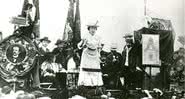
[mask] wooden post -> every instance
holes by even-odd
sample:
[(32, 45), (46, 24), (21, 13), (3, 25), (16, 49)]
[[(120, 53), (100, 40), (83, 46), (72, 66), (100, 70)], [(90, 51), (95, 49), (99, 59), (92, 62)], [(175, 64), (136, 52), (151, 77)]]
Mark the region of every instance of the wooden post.
[(152, 83), (152, 66), (150, 64), (149, 69), (150, 69), (149, 72), (150, 77), (149, 86), (149, 90), (152, 90), (152, 85), (151, 87)]
[(3, 34), (1, 30), (0, 32), (0, 41), (4, 40), (3, 39)]
[(147, 14), (147, 0), (144, 0), (144, 16), (148, 15)]

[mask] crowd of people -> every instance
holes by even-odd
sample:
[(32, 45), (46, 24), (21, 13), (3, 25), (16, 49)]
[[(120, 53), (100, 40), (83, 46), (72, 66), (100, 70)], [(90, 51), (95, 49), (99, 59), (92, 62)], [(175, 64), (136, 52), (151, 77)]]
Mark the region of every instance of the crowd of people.
[[(101, 41), (99, 36), (96, 33), (98, 27), (99, 27), (97, 23), (93, 22), (87, 25), (88, 32), (82, 39), (78, 44), (78, 50), (82, 50), (81, 58), (80, 56), (79, 58), (81, 59), (79, 69), (80, 69), (78, 82), (78, 86), (87, 86), (91, 87), (96, 86), (102, 86), (105, 84), (112, 86), (111, 83), (113, 84), (114, 88), (117, 87), (117, 88), (123, 84), (124, 85), (130, 89), (137, 88), (141, 88), (142, 86), (142, 79), (138, 78), (142, 78), (141, 69), (141, 57), (140, 53), (141, 49), (141, 45), (139, 44), (134, 43), (133, 36), (132, 34), (127, 34), (124, 36), (126, 43), (126, 44), (122, 53), (117, 52), (117, 44), (115, 43), (114, 42), (111, 46), (111, 52), (109, 53), (102, 50), (103, 45)], [(67, 69), (67, 60), (69, 56), (67, 50), (66, 51), (67, 42), (64, 40), (58, 39), (56, 43), (55, 44), (57, 47), (52, 50), (54, 51), (49, 51), (48, 46), (49, 45), (51, 41), (47, 38), (49, 37), (45, 37), (39, 40), (37, 39), (34, 40), (38, 48), (39, 55), (37, 59), (35, 59), (39, 62), (36, 62), (38, 66), (35, 66), (34, 77), (38, 79), (37, 80), (41, 79), (38, 77), (53, 76), (62, 69), (68, 70)], [(39, 85), (39, 81), (36, 82), (38, 83), (33, 86), (35, 87), (40, 87)], [(104, 52), (105, 53), (107, 54), (103, 56)], [(141, 76), (139, 77), (135, 77), (139, 75)], [(130, 79), (134, 77), (136, 79)], [(105, 63), (102, 62), (104, 61)]]
[[(83, 36), (80, 42), (75, 42), (76, 45), (72, 44), (66, 40), (58, 39), (55, 44), (56, 47), (51, 50), (47, 47), (52, 41), (47, 37), (39, 38), (39, 36), (33, 28), (38, 22), (38, 20), (35, 20), (31, 13), (34, 7), (34, 5), (28, 2), (28, 3), (24, 8), (21, 17), (25, 17), (28, 22), (26, 26), (16, 27), (18, 29), (14, 31), (14, 35), (23, 36), (29, 38), (36, 48), (37, 53), (34, 61), (32, 70), (29, 73), (29, 80), (32, 88), (37, 90), (38, 89), (42, 89), (41, 84), (47, 82), (51, 83), (50, 87), (55, 88), (58, 90), (65, 90), (67, 86), (66, 79), (68, 77), (62, 78), (57, 78), (57, 73), (67, 73), (68, 69), (68, 63), (70, 58), (73, 58), (74, 64), (76, 65), (75, 69), (79, 70), (79, 74), (76, 78), (78, 80), (76, 84), (77, 88), (77, 94), (70, 99), (92, 99), (92, 95), (97, 95), (101, 96), (101, 99), (114, 99), (110, 92), (106, 92), (105, 89), (117, 89), (122, 91), (124, 93), (121, 93), (125, 99), (184, 99), (185, 95), (183, 90), (179, 97), (177, 93), (173, 92), (169, 98), (160, 89), (154, 88), (151, 92), (147, 90), (143, 90), (143, 84), (145, 72), (145, 68), (142, 64), (142, 44), (134, 39), (133, 33), (126, 33), (123, 37), (125, 41), (125, 45), (121, 54), (117, 50), (118, 46), (117, 43), (112, 43), (110, 48), (110, 52), (106, 52), (102, 50), (104, 45), (101, 41), (101, 37), (98, 36), (97, 31), (99, 27), (98, 21), (94, 21), (87, 24), (87, 28), (88, 32)], [(33, 93), (29, 93), (22, 90), (14, 90), (8, 86), (3, 86), (0, 90), (0, 99), (36, 99), (36, 95)], [(183, 68), (173, 67), (171, 73), (170, 71), (171, 80), (175, 82), (179, 81), (179, 85), (183, 85), (181, 83), (182, 79), (184, 84), (184, 72), (185, 68), (183, 62)], [(6, 58), (12, 63), (17, 63), (22, 62), (24, 58), (19, 58), (21, 47), (17, 46), (13, 46), (13, 54)], [(148, 20), (148, 27), (156, 30), (163, 25), (158, 23), (152, 25)], [(66, 82), (65, 86), (61, 85), (61, 81)], [(11, 70), (11, 66), (7, 66), (7, 70)], [(43, 99), (51, 99), (48, 97), (40, 97)], [(153, 43), (149, 45), (155, 44), (151, 38), (151, 43)], [(181, 59), (177, 63), (181, 64)], [(134, 95), (134, 90), (138, 95)], [(12, 41), (8, 42), (12, 43)], [(26, 56), (26, 52), (24, 56)]]
[(4, 87), (0, 88), (0, 99), (52, 99), (50, 97), (44, 96), (39, 96), (40, 93), (40, 95), (44, 93), (40, 92), (27, 92), (23, 90), (19, 90), (15, 91), (9, 86), (2, 86)]
[[(116, 43), (112, 43), (111, 48), (111, 52), (106, 52), (101, 49), (105, 46), (103, 45), (100, 38), (96, 33), (98, 26), (97, 22), (92, 22), (86, 25), (89, 32), (85, 34), (81, 41), (77, 44), (78, 52), (80, 50), (83, 52), (79, 54), (80, 64), (76, 67), (79, 68), (79, 73), (77, 86), (92, 90), (100, 87), (105, 87), (108, 89), (114, 89), (133, 90), (136, 88), (142, 88), (143, 73), (141, 66), (141, 45), (135, 43), (132, 34), (125, 34), (124, 38), (126, 43), (126, 44), (122, 53), (117, 52), (117, 47), (118, 47)], [(65, 79), (56, 79), (56, 73), (64, 70), (65, 72), (67, 69), (67, 61), (69, 57), (68, 53), (66, 49), (67, 45), (67, 41), (59, 39), (57, 41), (55, 44), (57, 46), (51, 51), (49, 51), (48, 46), (51, 42), (48, 37), (45, 37), (41, 39), (34, 39), (33, 41), (37, 46), (39, 54), (36, 59), (37, 63), (33, 70), (33, 85), (32, 87), (36, 88), (40, 88), (40, 82), (52, 82), (55, 87), (60, 87), (60, 81)]]
[[(117, 51), (118, 46), (116, 42), (111, 44), (110, 52), (106, 52), (101, 49), (105, 46), (101, 43), (101, 39), (96, 32), (97, 32), (99, 26), (98, 21), (92, 22), (87, 24), (87, 29), (88, 31), (77, 45), (76, 44), (77, 49), (70, 49), (71, 46), (68, 41), (60, 39), (57, 40), (55, 44), (57, 46), (53, 50), (49, 50), (48, 46), (51, 42), (48, 37), (44, 37), (40, 39), (36, 37), (34, 38), (28, 36), (32, 41), (36, 48), (37, 52), (36, 59), (35, 57), (34, 67), (31, 71), (31, 76), (33, 81), (32, 83), (32, 87), (37, 89), (41, 89), (41, 82), (51, 82), (53, 86), (60, 90), (61, 88), (60, 84), (61, 80), (67, 80), (65, 79), (56, 79), (56, 74), (59, 72), (66, 72), (68, 69), (68, 60), (72, 57), (76, 65), (76, 68), (79, 69), (78, 82), (76, 85), (79, 87), (83, 87), (83, 91), (87, 89), (91, 90), (95, 89), (95, 93), (99, 88), (104, 87), (107, 89), (118, 89), (122, 90), (126, 93), (128, 93), (124, 95), (129, 95), (129, 90), (136, 90), (136, 88), (143, 88), (144, 68), (142, 65), (142, 46), (141, 42), (135, 41), (132, 33), (126, 33), (123, 37), (126, 44), (123, 49), (122, 54)], [(147, 94), (147, 99), (152, 99), (152, 97), (146, 89), (143, 93)], [(21, 33), (19, 34), (25, 36), (25, 35)], [(104, 93), (100, 91), (103, 96)], [(84, 92), (88, 94), (88, 91)], [(34, 99), (33, 97), (29, 99)], [(160, 99), (159, 97), (155, 99)]]
[[(56, 73), (62, 70), (67, 70), (67, 63), (70, 57), (72, 56), (79, 70), (78, 86), (85, 86), (89, 87), (106, 86), (110, 88), (119, 88), (123, 87), (128, 90), (138, 88), (142, 88), (142, 79), (143, 77), (141, 65), (141, 44), (134, 42), (133, 34), (126, 34), (124, 37), (126, 44), (124, 48), (122, 53), (117, 52), (117, 44), (112, 44), (111, 51), (110, 53), (106, 53), (106, 55), (102, 55), (105, 53), (102, 50), (103, 45), (100, 38), (97, 34), (97, 30), (99, 26), (97, 21), (91, 22), (87, 24), (87, 28), (88, 32), (82, 38), (80, 42), (76, 45), (77, 49), (73, 45), (74, 49), (72, 49), (72, 53), (76, 53), (72, 55), (69, 54), (71, 53), (68, 48), (69, 42), (64, 40), (58, 39), (56, 43), (55, 42), (56, 47), (51, 52), (48, 48), (48, 44), (49, 45), (51, 41), (48, 37), (44, 37), (40, 39), (34, 30), (32, 29), (35, 22), (31, 16), (30, 11), (33, 7), (33, 5), (28, 3), (25, 7), (25, 12), (23, 12), (22, 17), (26, 17), (28, 20), (28, 26), (20, 27), (14, 32), (27, 37), (31, 39), (35, 45), (37, 49), (38, 54), (35, 60), (36, 60), (35, 65), (31, 73), (33, 78), (33, 83), (32, 87), (36, 88), (40, 88), (40, 82), (50, 79), (49, 81), (53, 81)], [(105, 57), (104, 59), (101, 57)]]

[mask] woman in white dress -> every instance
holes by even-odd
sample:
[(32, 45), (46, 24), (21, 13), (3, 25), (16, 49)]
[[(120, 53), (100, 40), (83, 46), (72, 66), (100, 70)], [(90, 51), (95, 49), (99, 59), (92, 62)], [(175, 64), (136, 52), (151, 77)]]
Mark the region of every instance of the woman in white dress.
[(103, 84), (102, 75), (100, 65), (100, 55), (99, 51), (101, 47), (100, 38), (100, 37), (96, 35), (96, 31), (98, 26), (97, 23), (99, 22), (94, 22), (96, 23), (91, 23), (87, 25), (87, 26), (89, 33), (87, 33), (78, 45), (79, 50), (80, 49), (83, 49), (81, 60), (80, 66), (80, 70), (78, 84), (80, 86), (91, 86), (89, 87), (102, 86)]

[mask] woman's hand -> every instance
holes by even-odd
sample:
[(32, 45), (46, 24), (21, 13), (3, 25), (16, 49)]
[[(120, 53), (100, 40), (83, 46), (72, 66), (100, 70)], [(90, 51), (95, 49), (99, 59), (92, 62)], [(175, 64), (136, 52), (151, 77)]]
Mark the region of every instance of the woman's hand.
[(82, 39), (80, 43), (78, 45), (79, 49), (81, 49), (85, 47), (87, 43), (87, 39)]
[(87, 44), (87, 39), (82, 39), (82, 43), (83, 41), (82, 46), (83, 46)]

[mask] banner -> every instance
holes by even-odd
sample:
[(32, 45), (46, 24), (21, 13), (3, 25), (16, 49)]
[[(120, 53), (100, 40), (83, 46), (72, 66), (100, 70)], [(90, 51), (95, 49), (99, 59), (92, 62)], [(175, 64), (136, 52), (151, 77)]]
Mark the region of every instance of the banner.
[[(40, 36), (40, 17), (39, 4), (39, 0), (24, 0), (22, 11), (21, 15), (19, 15), (16, 19), (17, 20), (16, 23), (13, 20), (14, 24), (17, 24), (15, 23), (19, 24), (23, 24), (24, 26), (23, 22), (24, 24), (24, 20), (23, 20), (25, 18), (27, 19), (25, 19), (27, 23), (26, 25), (29, 25), (24, 28), (22, 28), (22, 31), (25, 32), (26, 36), (31, 37), (28, 35), (32, 35), (31, 38), (41, 37)], [(22, 19), (20, 18), (19, 17), (21, 17), (22, 17), (24, 18)], [(17, 19), (19, 18), (20, 19), (19, 20)], [(15, 17), (14, 19), (15, 21)]]
[(5, 78), (5, 80), (10, 80), (14, 78), (14, 77), (23, 76), (27, 74), (34, 66), (33, 64), (35, 63), (35, 59), (37, 51), (36, 47), (33, 43), (28, 37), (17, 34), (15, 34), (3, 39), (0, 43), (0, 74), (2, 78)]
[(66, 21), (64, 30), (63, 35), (62, 41), (63, 40), (64, 40), (71, 43), (73, 39), (73, 31), (74, 21), (73, 23), (74, 19), (74, 2), (75, 4), (74, 0), (69, 0), (70, 3), (69, 4), (68, 12)]
[(76, 10), (74, 24), (73, 32), (74, 30), (73, 35), (74, 35), (73, 42), (74, 43), (73, 46), (75, 48), (77, 48), (77, 44), (81, 41), (81, 24), (80, 13), (79, 0), (76, 0)]
[(145, 65), (160, 65), (159, 54), (159, 35), (146, 34), (142, 34), (142, 44), (143, 42), (142, 47), (142, 52), (143, 56), (142, 54), (143, 58), (142, 56), (143, 60), (142, 58), (143, 62), (141, 62)]

